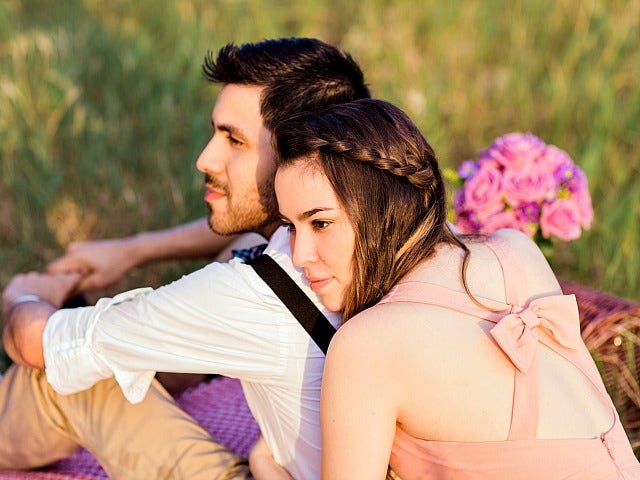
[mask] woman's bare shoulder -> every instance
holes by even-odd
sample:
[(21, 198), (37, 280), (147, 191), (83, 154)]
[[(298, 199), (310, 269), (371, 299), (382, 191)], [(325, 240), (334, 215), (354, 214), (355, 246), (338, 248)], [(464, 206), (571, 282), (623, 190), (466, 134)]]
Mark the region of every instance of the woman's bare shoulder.
[(402, 324), (406, 316), (406, 304), (398, 303), (389, 303), (387, 304), (378, 304), (359, 313), (343, 324), (337, 331), (330, 345), (330, 353), (353, 358), (359, 351), (365, 359), (371, 355), (384, 355), (397, 342), (402, 341), (407, 330)]
[(528, 249), (534, 249), (539, 250), (537, 246), (533, 240), (528, 236), (524, 233), (518, 230), (510, 228), (503, 228), (495, 231), (488, 236), (491, 238), (499, 238), (506, 241), (512, 245), (519, 248)]
[(561, 291), (558, 281), (545, 256), (536, 243), (524, 233), (514, 229), (501, 229), (491, 234), (491, 237), (500, 239), (508, 243), (510, 247), (518, 256), (523, 269), (523, 273), (526, 277), (527, 282), (533, 297), (542, 294), (557, 293)]
[(356, 315), (339, 328), (332, 341), (330, 349), (342, 352), (343, 358), (353, 358), (357, 356), (361, 358), (385, 358), (390, 365), (394, 363), (390, 359), (401, 361), (398, 351), (403, 351), (405, 355), (409, 355), (415, 343), (416, 351), (423, 351), (425, 347), (431, 350), (440, 349), (439, 340), (447, 337), (454, 325), (450, 320), (455, 314), (432, 306), (410, 302), (391, 302), (383, 304), (378, 304)]

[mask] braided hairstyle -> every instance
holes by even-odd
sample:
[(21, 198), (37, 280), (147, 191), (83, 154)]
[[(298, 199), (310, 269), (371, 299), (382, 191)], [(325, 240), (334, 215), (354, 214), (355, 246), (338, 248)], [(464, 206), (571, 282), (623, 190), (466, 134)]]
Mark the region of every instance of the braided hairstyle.
[(355, 248), (353, 261), (353, 281), (347, 294), (344, 312), (345, 321), (359, 312), (375, 304), (403, 277), (434, 252), (437, 245), (444, 242), (459, 246), (468, 253), (467, 249), (450, 230), (446, 217), (446, 197), (445, 186), (433, 149), (405, 113), (391, 104), (381, 100), (365, 99), (330, 107), (320, 113), (305, 113), (290, 117), (274, 127), (274, 145), (279, 168), (309, 161), (309, 168), (316, 168), (327, 177), (339, 201), (349, 217), (355, 232)]

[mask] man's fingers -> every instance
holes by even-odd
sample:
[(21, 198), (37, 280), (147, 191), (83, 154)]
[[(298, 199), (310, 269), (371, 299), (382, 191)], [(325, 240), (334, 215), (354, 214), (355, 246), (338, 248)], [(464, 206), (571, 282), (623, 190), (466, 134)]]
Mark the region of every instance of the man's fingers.
[(57, 277), (71, 285), (73, 285), (77, 283), (81, 280), (84, 275), (80, 272), (75, 271), (65, 272), (53, 274)]
[(98, 279), (93, 275), (90, 274), (83, 277), (77, 284), (74, 289), (74, 294), (84, 293), (98, 288), (102, 285)]
[(84, 262), (75, 260), (66, 256), (65, 256), (51, 262), (47, 265), (46, 270), (49, 273), (55, 273), (76, 272), (85, 275), (89, 273), (90, 269), (88, 265)]

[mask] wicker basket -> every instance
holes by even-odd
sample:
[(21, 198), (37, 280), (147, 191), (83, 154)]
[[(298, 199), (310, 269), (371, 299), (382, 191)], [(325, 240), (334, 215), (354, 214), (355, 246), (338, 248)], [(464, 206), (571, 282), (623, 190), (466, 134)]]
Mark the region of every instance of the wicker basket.
[(639, 383), (640, 361), (640, 304), (635, 302), (610, 295), (570, 282), (561, 281), (561, 286), (565, 294), (575, 294), (579, 309), (582, 335), (585, 342), (598, 366), (606, 386), (613, 400), (636, 454), (640, 459), (640, 387)]

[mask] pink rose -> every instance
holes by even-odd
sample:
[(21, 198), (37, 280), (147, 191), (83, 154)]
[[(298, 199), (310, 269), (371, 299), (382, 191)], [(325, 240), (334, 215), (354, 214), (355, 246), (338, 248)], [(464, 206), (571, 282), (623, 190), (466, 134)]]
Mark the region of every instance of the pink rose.
[(490, 234), (500, 229), (507, 228), (517, 229), (532, 238), (536, 231), (536, 225), (529, 222), (521, 216), (520, 216), (516, 210), (507, 210), (494, 214), (487, 218), (480, 228), (480, 232), (486, 234)]
[(561, 167), (573, 166), (573, 162), (569, 155), (565, 151), (560, 149), (553, 145), (548, 145), (544, 150), (541, 156), (536, 160), (537, 168), (541, 168), (551, 172), (556, 172)]
[(502, 186), (507, 203), (514, 207), (523, 202), (538, 202), (554, 199), (558, 191), (557, 183), (552, 171), (538, 168), (519, 168), (517, 169), (509, 169), (504, 171)]
[(581, 234), (582, 214), (578, 205), (572, 198), (565, 198), (556, 200), (550, 203), (545, 203), (542, 207), (540, 221), (541, 233), (544, 238), (548, 238), (553, 235), (565, 241), (572, 240), (579, 238)]
[(502, 136), (496, 139), (487, 150), (481, 152), (480, 158), (493, 159), (506, 168), (522, 168), (532, 164), (544, 153), (546, 145), (540, 138), (530, 133), (511, 133)]
[(553, 145), (546, 145), (541, 139), (530, 133), (510, 133), (497, 138), (487, 149), (480, 152), (477, 161), (465, 160), (457, 172), (464, 186), (454, 194), (453, 200), (457, 226), (461, 231), (469, 233), (489, 233), (502, 228), (515, 228), (538, 240), (548, 239), (553, 236), (564, 241), (579, 238), (582, 230), (590, 228), (594, 214), (586, 176), (565, 151)]
[(470, 210), (475, 212), (479, 221), (483, 221), (486, 217), (503, 209), (504, 205), (501, 190), (502, 174), (499, 169), (486, 165), (482, 165), (475, 176), (467, 180), (464, 189), (463, 205), (465, 210)]
[(590, 229), (594, 216), (591, 199), (589, 192), (586, 185), (584, 187), (576, 192), (573, 197), (581, 215), (581, 219), (580, 224), (585, 229)]
[(487, 217), (481, 226), (480, 233), (490, 234), (497, 230), (504, 228), (515, 228), (517, 223), (517, 219), (513, 210), (508, 210), (496, 213)]
[(478, 166), (483, 167), (495, 168), (500, 170), (504, 169), (503, 168), (502, 164), (487, 154), (486, 155), (487, 150), (481, 152), (477, 162)]

